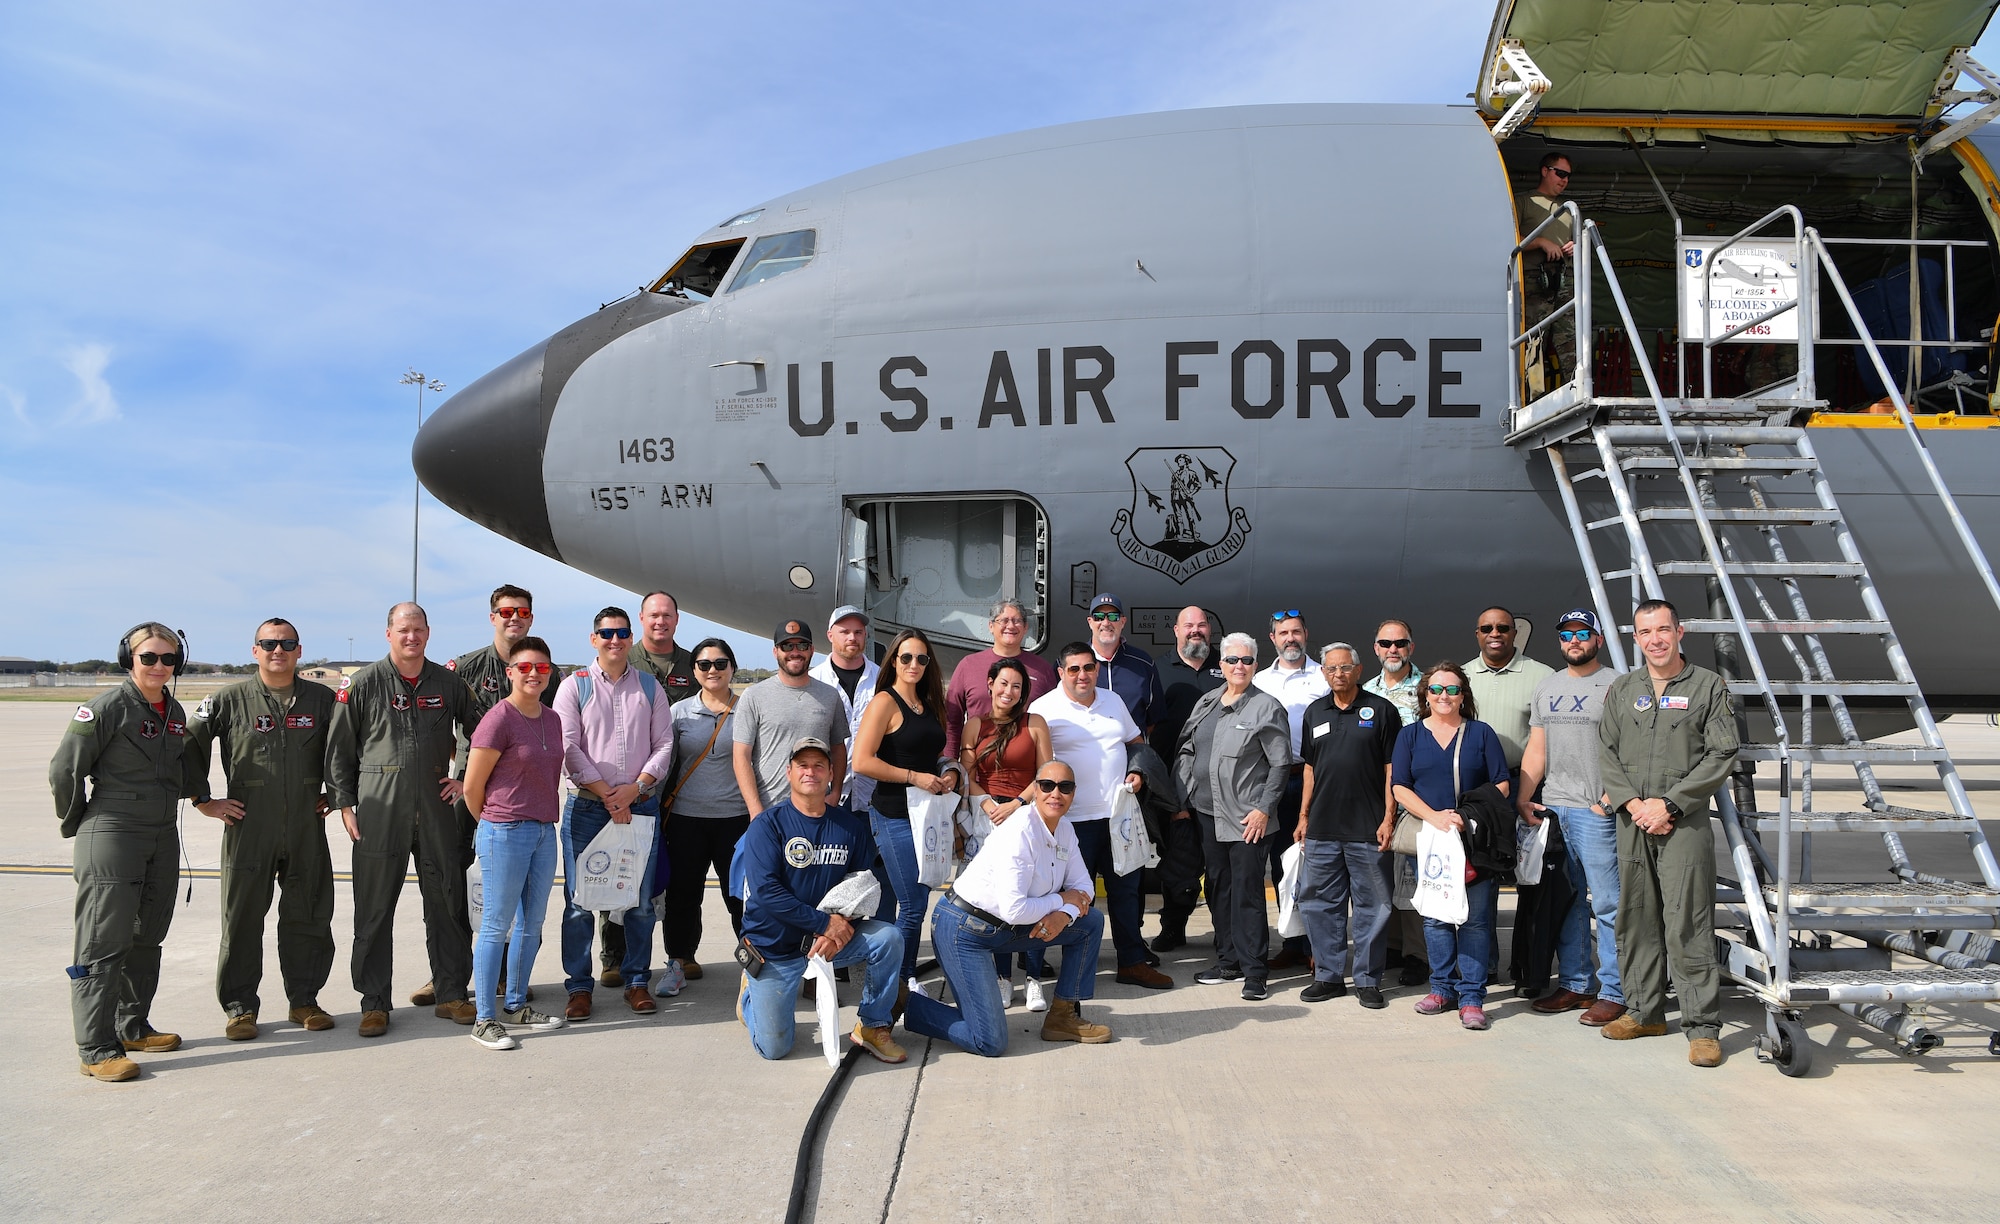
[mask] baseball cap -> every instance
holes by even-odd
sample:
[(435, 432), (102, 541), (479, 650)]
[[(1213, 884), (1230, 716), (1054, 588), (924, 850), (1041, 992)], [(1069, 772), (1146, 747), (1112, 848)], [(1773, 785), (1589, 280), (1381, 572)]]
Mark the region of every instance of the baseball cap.
[(1601, 626), (1595, 613), (1587, 609), (1577, 609), (1564, 613), (1557, 621), (1558, 628), (1565, 623), (1576, 622), (1583, 624), (1594, 633), (1601, 633)]
[(843, 620), (851, 617), (859, 618), (864, 627), (869, 624), (869, 618), (863, 610), (853, 605), (842, 605), (834, 610), (828, 622), (829, 628)]
[(1116, 595), (1109, 593), (1100, 593), (1091, 602), (1088, 609), (1088, 613), (1094, 613), (1103, 608), (1108, 607), (1122, 613), (1124, 609), (1122, 602)]
[(804, 623), (796, 619), (789, 619), (781, 624), (774, 632), (772, 641), (776, 645), (794, 639), (801, 639), (811, 644), (814, 636)]
[(801, 752), (807, 750), (817, 750), (826, 755), (830, 758), (830, 752), (826, 743), (820, 738), (808, 736), (796, 739), (792, 745), (790, 757), (794, 758)]

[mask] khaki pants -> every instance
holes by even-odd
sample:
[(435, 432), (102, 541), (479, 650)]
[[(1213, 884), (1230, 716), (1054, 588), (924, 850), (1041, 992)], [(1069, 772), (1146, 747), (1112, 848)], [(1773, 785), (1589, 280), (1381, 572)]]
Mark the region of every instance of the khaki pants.
[(1622, 811), (1617, 818), (1617, 845), (1621, 895), (1616, 922), (1617, 957), (1626, 1004), (1639, 1024), (1664, 1024), (1667, 973), (1671, 972), (1681, 1012), (1681, 1028), (1688, 1039), (1719, 1037), (1720, 975), (1715, 955), (1714, 918), (1716, 865), (1713, 822), (1706, 812), (1684, 816), (1671, 833), (1660, 835), (1642, 833)]
[[(1575, 316), (1572, 310), (1523, 347), (1527, 401), (1531, 402), (1573, 379), (1576, 371), (1576, 349)], [(1531, 282), (1523, 298), (1526, 316), (1524, 330), (1546, 318), (1569, 300), (1568, 281), (1565, 277), (1564, 291), (1545, 295)]]

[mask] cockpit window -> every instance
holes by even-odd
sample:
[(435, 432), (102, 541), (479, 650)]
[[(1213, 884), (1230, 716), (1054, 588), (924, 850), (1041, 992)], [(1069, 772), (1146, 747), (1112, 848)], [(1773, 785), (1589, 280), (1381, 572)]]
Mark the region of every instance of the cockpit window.
[(714, 296), (746, 240), (739, 238), (697, 246), (684, 254), (651, 288), (652, 292), (705, 300)]
[(755, 221), (763, 215), (765, 210), (761, 208), (757, 208), (735, 215), (719, 225), (715, 228), (730, 228), (749, 224)]
[(735, 277), (728, 288), (732, 292), (743, 287), (772, 279), (803, 267), (815, 256), (817, 231), (808, 229), (761, 237), (752, 244), (742, 269)]

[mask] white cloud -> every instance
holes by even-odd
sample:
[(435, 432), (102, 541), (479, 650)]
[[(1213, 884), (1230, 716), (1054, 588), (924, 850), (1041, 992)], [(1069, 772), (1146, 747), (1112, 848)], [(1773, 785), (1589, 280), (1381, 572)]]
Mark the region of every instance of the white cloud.
[(94, 424), (118, 420), (122, 415), (117, 399), (104, 374), (112, 356), (109, 345), (93, 342), (65, 348), (57, 352), (58, 359), (78, 382), (78, 396), (63, 413), (62, 420), (64, 424)]

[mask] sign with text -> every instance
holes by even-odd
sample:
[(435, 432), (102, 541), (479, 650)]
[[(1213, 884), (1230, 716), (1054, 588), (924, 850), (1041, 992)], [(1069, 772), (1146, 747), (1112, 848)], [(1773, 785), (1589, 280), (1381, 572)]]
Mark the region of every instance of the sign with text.
[[(1800, 277), (1797, 243), (1793, 240), (1746, 240), (1723, 250), (1718, 239), (1683, 238), (1680, 248), (1681, 339), (1690, 342), (1722, 334), (1798, 297)], [(1759, 322), (1731, 339), (1736, 342), (1797, 341), (1799, 313), (1796, 309)], [(1713, 304), (1704, 311), (1704, 279)]]

